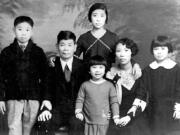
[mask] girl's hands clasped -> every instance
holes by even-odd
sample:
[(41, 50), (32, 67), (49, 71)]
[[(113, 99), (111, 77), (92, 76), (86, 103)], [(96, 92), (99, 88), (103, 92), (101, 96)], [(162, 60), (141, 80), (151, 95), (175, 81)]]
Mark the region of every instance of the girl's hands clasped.
[(84, 117), (82, 113), (77, 113), (76, 116), (76, 118), (82, 121), (83, 121)]

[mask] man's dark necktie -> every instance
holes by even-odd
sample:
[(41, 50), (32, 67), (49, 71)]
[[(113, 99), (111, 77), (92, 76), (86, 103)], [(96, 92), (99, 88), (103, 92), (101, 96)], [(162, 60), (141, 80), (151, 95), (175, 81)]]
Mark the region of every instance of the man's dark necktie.
[(23, 53), (26, 47), (25, 45), (20, 45), (21, 51), (22, 49)]
[(68, 66), (67, 67), (67, 63), (64, 70), (64, 72), (66, 81), (69, 82), (71, 77), (71, 72)]

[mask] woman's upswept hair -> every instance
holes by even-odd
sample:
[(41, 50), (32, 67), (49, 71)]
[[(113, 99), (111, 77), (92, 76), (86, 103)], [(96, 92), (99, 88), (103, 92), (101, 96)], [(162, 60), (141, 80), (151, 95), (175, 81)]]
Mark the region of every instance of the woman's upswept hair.
[(123, 39), (119, 39), (116, 44), (115, 48), (116, 50), (117, 45), (120, 44), (124, 45), (129, 49), (131, 50), (132, 54), (132, 56), (135, 56), (138, 52), (139, 50), (137, 44), (132, 40), (128, 38), (121, 38)]

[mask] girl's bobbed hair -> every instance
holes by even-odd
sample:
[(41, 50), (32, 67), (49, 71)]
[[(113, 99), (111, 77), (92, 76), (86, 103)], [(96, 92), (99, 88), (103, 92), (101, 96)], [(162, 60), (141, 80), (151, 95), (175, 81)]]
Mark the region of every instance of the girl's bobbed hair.
[(139, 50), (137, 44), (132, 40), (128, 38), (121, 38), (123, 39), (119, 39), (116, 44), (115, 49), (117, 48), (118, 44), (120, 44), (124, 45), (129, 49), (131, 50), (132, 54), (132, 56), (135, 56), (138, 52)]
[(108, 64), (107, 66), (107, 62), (104, 57), (103, 57), (99, 55), (95, 55), (95, 56), (90, 57), (88, 64), (88, 68), (90, 71), (90, 67), (94, 65), (104, 65), (107, 70)]
[(101, 9), (105, 11), (106, 15), (106, 24), (108, 21), (108, 16), (107, 5), (106, 7), (105, 3), (96, 3), (92, 5), (89, 10), (88, 14), (88, 18), (89, 22), (92, 22), (91, 16), (93, 11), (98, 10), (96, 9)]
[(160, 35), (158, 36), (154, 39), (153, 39), (151, 43), (151, 47), (150, 50), (153, 55), (153, 48), (157, 47), (161, 47), (166, 46), (168, 48), (168, 52), (170, 53), (174, 51), (173, 50), (172, 43), (168, 36)]

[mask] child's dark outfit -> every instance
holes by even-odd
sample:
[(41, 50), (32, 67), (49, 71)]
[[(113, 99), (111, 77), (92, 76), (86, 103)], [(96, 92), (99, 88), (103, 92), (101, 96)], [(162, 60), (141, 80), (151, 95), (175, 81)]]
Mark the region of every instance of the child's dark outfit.
[(30, 39), (24, 52), (20, 47), (16, 38), (14, 42), (7, 47), (3, 49), (0, 55), (0, 64), (1, 62), (0, 69), (1, 73), (0, 78), (0, 101), (7, 101), (7, 105), (9, 134), (16, 134), (20, 135), (23, 129), (24, 134), (29, 133), (36, 119), (36, 117), (39, 107), (39, 100), (40, 102), (42, 92), (44, 88), (44, 82), (46, 75), (48, 66), (45, 54), (42, 49), (35, 44)]
[(97, 55), (103, 56), (107, 61), (108, 63), (112, 63), (114, 59), (114, 53), (115, 45), (118, 40), (118, 36), (110, 31), (108, 30), (106, 30), (106, 32), (102, 37), (98, 39), (92, 35), (91, 31), (89, 31), (85, 33), (80, 36), (77, 42), (77, 49), (75, 53), (75, 55), (80, 56), (83, 51), (83, 60), (86, 61), (91, 57)]
[(119, 113), (119, 107), (116, 94), (115, 88), (112, 83), (105, 80), (105, 81), (99, 84), (96, 83), (91, 80), (89, 81), (87, 81), (82, 84), (80, 89), (78, 95), (76, 102), (76, 109), (82, 109), (85, 119), (85, 135), (106, 135), (107, 130), (109, 125), (109, 120), (107, 117), (111, 107), (112, 112), (113, 116), (117, 115), (118, 117)]
[(153, 135), (170, 135), (174, 133), (175, 132), (180, 131), (180, 125), (179, 120), (174, 120), (173, 116), (175, 103), (180, 103), (180, 69), (178, 65), (175, 62), (171, 61), (159, 66), (156, 61), (153, 61), (149, 66), (144, 69), (142, 78), (140, 84), (140, 90), (139, 88), (140, 93), (138, 94), (140, 99), (142, 99), (146, 97), (146, 91), (148, 91), (149, 95), (149, 104), (147, 110), (147, 111), (149, 118), (150, 129), (151, 129)]

